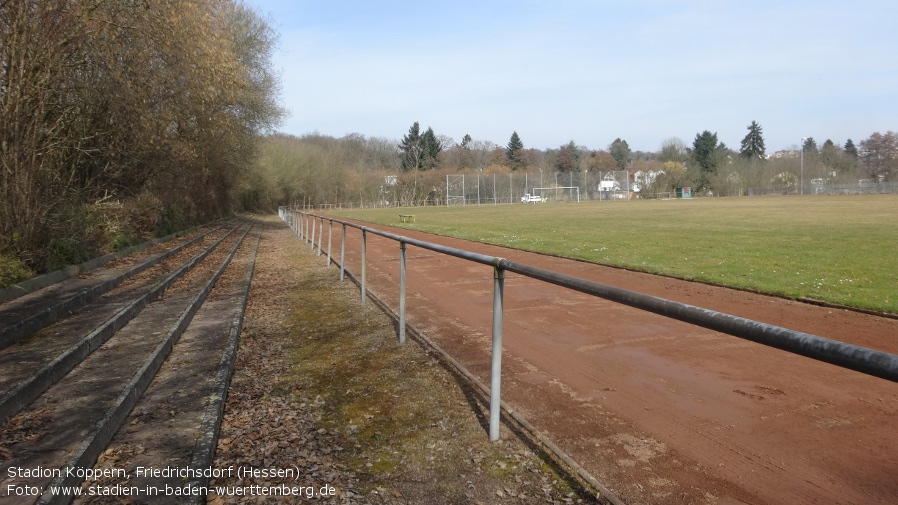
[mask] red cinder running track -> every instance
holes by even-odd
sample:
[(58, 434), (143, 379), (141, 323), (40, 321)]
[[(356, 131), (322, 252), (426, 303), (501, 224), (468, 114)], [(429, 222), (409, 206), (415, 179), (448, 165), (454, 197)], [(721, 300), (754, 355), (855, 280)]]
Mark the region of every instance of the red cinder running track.
[[(508, 273), (505, 285), (502, 398), (627, 503), (898, 504), (898, 384), (869, 376)], [(622, 270), (400, 229), (377, 226), (392, 233), (529, 264), (623, 288), (892, 353), (898, 355), (898, 320)], [(488, 385), (493, 282), (492, 268), (409, 246), (408, 254), (407, 318)], [(393, 307), (398, 307), (399, 243), (368, 233), (367, 286)], [(355, 274), (360, 272), (361, 231), (347, 227), (346, 268)], [(334, 224), (332, 253), (339, 260), (340, 226)]]

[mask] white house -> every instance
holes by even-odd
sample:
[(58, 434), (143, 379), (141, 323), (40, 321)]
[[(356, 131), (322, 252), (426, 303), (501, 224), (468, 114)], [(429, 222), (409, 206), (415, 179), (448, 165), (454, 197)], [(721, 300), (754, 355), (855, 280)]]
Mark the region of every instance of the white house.
[(663, 170), (649, 170), (647, 171), (639, 170), (633, 173), (633, 184), (631, 188), (633, 192), (640, 192), (642, 187), (652, 185), (656, 178), (665, 173)]

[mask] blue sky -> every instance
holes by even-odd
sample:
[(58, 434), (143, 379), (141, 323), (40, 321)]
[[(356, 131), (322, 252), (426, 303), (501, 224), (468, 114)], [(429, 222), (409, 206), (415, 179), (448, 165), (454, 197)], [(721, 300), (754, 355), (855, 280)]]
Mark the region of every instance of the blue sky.
[(856, 144), (876, 131), (898, 130), (898, 2), (890, 1), (621, 1), (455, 1), (451, 2), (244, 0), (245, 4), (267, 17), (281, 38), (273, 61), (282, 81), (282, 103), (291, 113), (279, 130), (296, 135), (313, 132), (340, 137), (349, 133), (400, 139), (414, 121), (459, 141), (466, 134), (504, 146), (516, 130), (527, 148), (555, 148), (571, 140), (593, 149), (604, 149), (617, 137), (625, 139), (633, 150), (656, 151), (665, 139), (677, 136), (688, 144), (703, 130), (717, 131), (719, 139), (737, 151), (752, 119), (762, 124), (768, 152), (796, 146), (802, 137), (814, 137), (819, 146), (828, 138), (841, 145), (850, 137)]

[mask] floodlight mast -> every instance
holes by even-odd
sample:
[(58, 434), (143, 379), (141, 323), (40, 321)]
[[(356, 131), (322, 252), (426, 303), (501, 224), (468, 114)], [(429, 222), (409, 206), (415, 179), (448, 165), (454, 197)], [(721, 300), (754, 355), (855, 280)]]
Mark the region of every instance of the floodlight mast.
[(807, 137), (802, 137), (800, 147), (800, 195), (803, 195), (803, 156), (806, 138)]

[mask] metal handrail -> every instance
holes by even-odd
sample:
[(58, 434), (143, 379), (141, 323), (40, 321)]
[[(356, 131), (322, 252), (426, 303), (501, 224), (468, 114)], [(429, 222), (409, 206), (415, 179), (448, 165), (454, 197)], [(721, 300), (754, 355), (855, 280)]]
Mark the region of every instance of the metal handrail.
[(887, 353), (810, 334), (707, 309), (619, 288), (524, 264), (501, 260), (500, 268), (559, 286), (588, 294), (744, 339), (892, 381), (898, 383), (898, 356)]
[[(405, 280), (406, 244), (493, 267), (494, 273), (493, 338), (490, 404), (490, 440), (498, 440), (501, 374), (502, 307), (504, 296), (504, 272), (510, 272), (608, 300), (779, 349), (898, 383), (898, 356), (884, 352), (699, 307), (615, 287), (530, 265), (406, 237), (350, 222), (309, 213), (282, 208), (281, 217), (292, 224), (293, 228), (303, 239), (308, 240), (308, 231), (311, 226), (313, 249), (315, 221), (320, 219), (323, 230), (323, 219), (343, 225), (340, 266), (342, 281), (345, 261), (346, 227), (362, 230), (361, 295), (364, 303), (366, 288), (366, 235), (370, 233), (399, 242), (401, 250), (400, 259), (400, 341), (404, 342), (405, 330)], [(328, 242), (328, 265), (330, 260), (330, 236)], [(322, 238), (319, 232), (319, 255)]]

